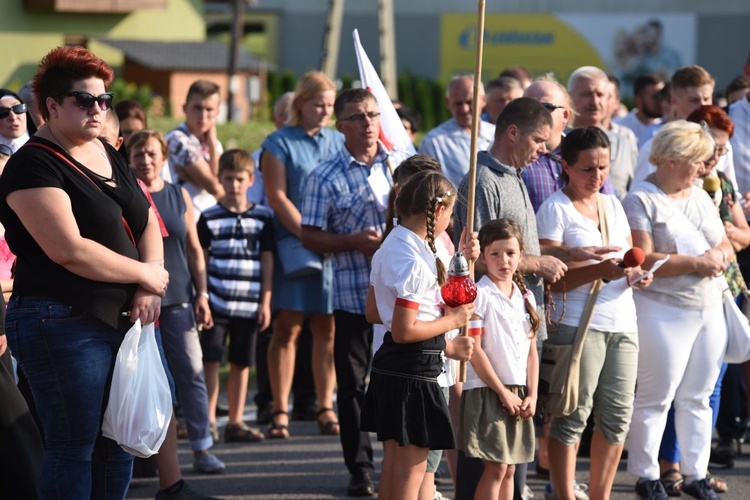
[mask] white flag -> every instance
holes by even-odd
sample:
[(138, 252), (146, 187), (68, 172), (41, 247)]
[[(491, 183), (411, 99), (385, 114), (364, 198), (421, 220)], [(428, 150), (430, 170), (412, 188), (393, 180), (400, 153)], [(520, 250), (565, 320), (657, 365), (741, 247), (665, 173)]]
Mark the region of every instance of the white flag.
[(412, 143), (381, 80), (364, 50), (359, 39), (358, 30), (354, 29), (353, 34), (355, 52), (357, 57), (361, 83), (363, 87), (371, 91), (378, 103), (380, 118), (380, 141), (390, 150), (396, 148), (414, 154), (416, 152)]

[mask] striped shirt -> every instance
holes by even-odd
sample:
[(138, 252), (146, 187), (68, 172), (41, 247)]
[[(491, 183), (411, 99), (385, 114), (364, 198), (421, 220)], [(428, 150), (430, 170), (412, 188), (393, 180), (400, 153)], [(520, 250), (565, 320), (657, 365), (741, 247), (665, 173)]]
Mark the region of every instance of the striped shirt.
[[(308, 176), (302, 207), (302, 225), (315, 227), (334, 234), (352, 234), (374, 228), (382, 232), (385, 228), (384, 210), (379, 207), (367, 178), (379, 169), (392, 186), (391, 172), (409, 155), (400, 151), (387, 152), (381, 145), (372, 167), (357, 161), (345, 147), (329, 160), (322, 163)], [(334, 274), (334, 308), (356, 314), (364, 314), (370, 274), (370, 257), (356, 251), (337, 252), (333, 254)]]
[(212, 312), (221, 316), (251, 318), (257, 317), (260, 299), (262, 279), (261, 266), (261, 253), (274, 250), (274, 237), (271, 211), (267, 208), (259, 205), (254, 205), (243, 213), (231, 212), (219, 203), (203, 212), (198, 222), (198, 237), (208, 257), (207, 271), (209, 299)]

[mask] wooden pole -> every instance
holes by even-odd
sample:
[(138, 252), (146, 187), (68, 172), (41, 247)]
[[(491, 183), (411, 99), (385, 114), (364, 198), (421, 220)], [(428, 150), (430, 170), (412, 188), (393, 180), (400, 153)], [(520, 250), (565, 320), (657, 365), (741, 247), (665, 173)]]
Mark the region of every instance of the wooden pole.
[[(478, 13), (476, 39), (474, 80), (470, 158), (470, 163), (468, 177), (467, 211), (466, 224), (467, 232), (473, 231), (474, 227), (475, 193), (476, 187), (477, 144), (480, 121), (480, 111), (479, 101), (482, 72), (483, 40), (485, 19), (485, 0), (478, 0)], [(461, 361), (459, 372), (459, 382), (464, 382), (466, 378), (466, 361)], [(468, 336), (468, 324), (461, 329), (461, 336)], [(470, 274), (473, 278), (474, 263), (470, 260), (469, 265)]]
[(237, 77), (237, 66), (239, 62), (241, 42), (244, 30), (244, 17), (246, 4), (245, 0), (234, 0), (233, 5), (233, 11), (234, 21), (231, 38), (228, 74), (227, 114), (227, 122), (232, 122), (235, 120), (234, 109), (235, 95), (238, 91), (239, 87)]
[(379, 38), (381, 79), (390, 98), (394, 100), (398, 98), (398, 90), (396, 76), (395, 32), (394, 23), (393, 0), (379, 0), (378, 5), (379, 22), (380, 26)]
[(329, 4), (327, 20), (324, 35), (320, 66), (320, 71), (324, 73), (332, 81), (336, 80), (337, 67), (339, 55), (339, 49), (345, 0), (330, 0)]

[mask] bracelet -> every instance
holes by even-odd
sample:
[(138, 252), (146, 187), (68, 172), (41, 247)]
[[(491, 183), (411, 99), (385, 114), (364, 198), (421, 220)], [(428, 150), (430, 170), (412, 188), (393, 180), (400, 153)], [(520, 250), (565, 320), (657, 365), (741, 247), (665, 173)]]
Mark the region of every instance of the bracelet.
[(724, 264), (728, 263), (728, 258), (727, 254), (723, 249), (719, 247), (719, 251), (722, 253), (723, 257), (723, 262)]
[(205, 292), (202, 292), (198, 294), (199, 297), (203, 297), (204, 298), (209, 299), (210, 297), (209, 293)]

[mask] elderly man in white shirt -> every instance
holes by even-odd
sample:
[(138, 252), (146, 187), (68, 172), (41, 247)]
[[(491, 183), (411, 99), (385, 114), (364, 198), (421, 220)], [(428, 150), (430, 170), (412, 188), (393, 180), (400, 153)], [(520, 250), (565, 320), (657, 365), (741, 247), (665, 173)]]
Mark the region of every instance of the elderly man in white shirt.
[(610, 112), (608, 108), (609, 80), (605, 72), (599, 68), (592, 66), (584, 66), (577, 69), (570, 75), (567, 86), (575, 113), (576, 113), (574, 127), (593, 126), (598, 127), (605, 131), (611, 143), (610, 180), (615, 189), (617, 196), (621, 199), (625, 196), (632, 182), (638, 153), (636, 136), (630, 129), (611, 123), (607, 126), (606, 122)]
[[(483, 86), (480, 82), (480, 94), (478, 99), (474, 100), (474, 77), (470, 75), (458, 75), (453, 78), (448, 85), (446, 95), (446, 103), (451, 113), (452, 118), (433, 129), (423, 138), (418, 152), (428, 155), (439, 161), (446, 176), (457, 187), (469, 170), (472, 120), (472, 109), (475, 104), (482, 108), (487, 104)], [(480, 119), (477, 143), (478, 151), (487, 150), (493, 142), (495, 130), (495, 126)]]

